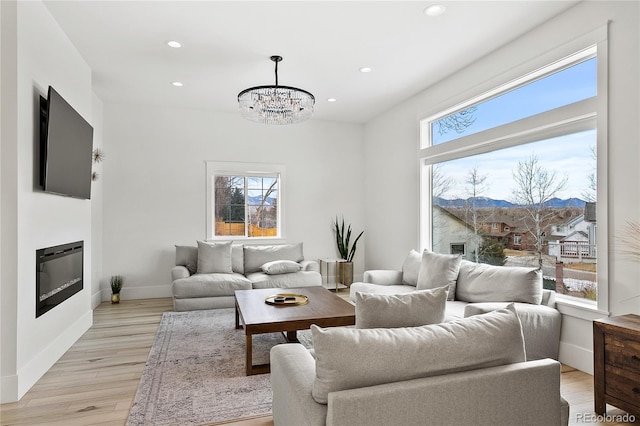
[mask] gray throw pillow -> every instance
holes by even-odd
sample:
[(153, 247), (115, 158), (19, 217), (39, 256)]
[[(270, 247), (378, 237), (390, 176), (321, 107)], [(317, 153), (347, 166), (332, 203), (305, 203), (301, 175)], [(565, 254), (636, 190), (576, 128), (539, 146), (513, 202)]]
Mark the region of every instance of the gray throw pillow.
[(327, 405), (328, 393), (349, 389), (353, 389), (463, 371), (474, 370), (525, 361), (525, 351), (521, 325), (512, 303), (508, 308), (454, 321), (417, 327), (360, 329), (345, 327), (322, 328), (311, 325), (316, 361), (316, 375), (312, 390), (312, 396), (316, 402)]
[(447, 300), (455, 300), (456, 288), (456, 283), (460, 267), (461, 259), (461, 255), (448, 255), (436, 253), (425, 250), (422, 255), (422, 258), (416, 288), (420, 290), (448, 286), (448, 295)]
[(198, 256), (197, 273), (201, 274), (204, 273), (233, 273), (232, 266), (232, 241), (212, 243), (204, 241), (197, 241), (198, 247)]
[(300, 271), (303, 267), (298, 263), (293, 261), (287, 260), (280, 260), (276, 261), (273, 261), (263, 264), (261, 268), (263, 272), (269, 275), (276, 275), (281, 274), (292, 273)]
[(408, 255), (403, 264), (402, 269), (402, 284), (414, 286), (414, 288), (417, 284), (418, 276), (421, 264), (422, 254), (415, 250), (411, 250)]
[(185, 266), (191, 275), (195, 274), (197, 270), (197, 265), (198, 251), (197, 247), (193, 246), (185, 246), (175, 245), (176, 253), (175, 265), (180, 266)]
[(404, 294), (391, 295), (375, 294), (356, 292), (355, 301), (356, 328), (386, 328), (409, 327), (440, 323), (444, 321), (447, 293), (447, 286), (435, 289), (420, 290)]

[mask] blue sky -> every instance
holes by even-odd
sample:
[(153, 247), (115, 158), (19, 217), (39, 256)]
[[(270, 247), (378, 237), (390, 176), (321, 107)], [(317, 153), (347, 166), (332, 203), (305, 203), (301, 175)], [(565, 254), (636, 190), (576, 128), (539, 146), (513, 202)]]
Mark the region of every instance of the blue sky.
[[(448, 199), (460, 197), (466, 199), (469, 195), (465, 181), (470, 170), (477, 165), (479, 170), (479, 174), (488, 176), (485, 184), (487, 191), (481, 195), (495, 199), (512, 200), (513, 184), (513, 172), (517, 167), (518, 162), (528, 159), (533, 154), (539, 158), (539, 163), (549, 172), (555, 172), (559, 178), (568, 176), (568, 183), (564, 191), (558, 194), (558, 198), (581, 197), (589, 185), (588, 175), (594, 171), (596, 164), (591, 148), (596, 146), (596, 130), (583, 132), (453, 161), (442, 163), (441, 171), (455, 180), (456, 184), (444, 197)], [(596, 95), (596, 57), (478, 104), (474, 113), (475, 121), (462, 134), (452, 131), (440, 136), (434, 123), (433, 131), (435, 145), (460, 137), (471, 134), (591, 97)]]
[(582, 195), (588, 188), (589, 184), (588, 176), (595, 168), (596, 162), (592, 155), (591, 147), (595, 147), (596, 141), (596, 130), (591, 130), (574, 134), (519, 146), (511, 148), (442, 163), (440, 167), (441, 172), (455, 180), (455, 185), (442, 197), (448, 199), (459, 198), (468, 198), (469, 187), (465, 182), (470, 171), (477, 165), (479, 176), (487, 176), (485, 183), (486, 190), (481, 196), (509, 201), (513, 201), (512, 193), (514, 188), (513, 177), (513, 172), (517, 167), (519, 161), (527, 160), (533, 154), (538, 157), (540, 165), (550, 173), (555, 172), (559, 180), (567, 175), (568, 181), (564, 190), (557, 194), (558, 198), (567, 198), (574, 197), (585, 199)]

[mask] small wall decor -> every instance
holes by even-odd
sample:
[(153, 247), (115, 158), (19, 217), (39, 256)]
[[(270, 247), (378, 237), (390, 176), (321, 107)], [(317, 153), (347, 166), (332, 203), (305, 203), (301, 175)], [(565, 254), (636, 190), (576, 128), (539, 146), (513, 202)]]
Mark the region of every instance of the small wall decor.
[(92, 158), (94, 163), (99, 163), (103, 161), (105, 157), (105, 154), (103, 150), (99, 148), (97, 148), (93, 150), (92, 154)]
[[(92, 152), (92, 159), (93, 163), (100, 163), (104, 160), (105, 156), (105, 154), (103, 150), (99, 148), (95, 148)], [(95, 171), (93, 171), (91, 177), (92, 181), (97, 181), (99, 177), (99, 174)]]

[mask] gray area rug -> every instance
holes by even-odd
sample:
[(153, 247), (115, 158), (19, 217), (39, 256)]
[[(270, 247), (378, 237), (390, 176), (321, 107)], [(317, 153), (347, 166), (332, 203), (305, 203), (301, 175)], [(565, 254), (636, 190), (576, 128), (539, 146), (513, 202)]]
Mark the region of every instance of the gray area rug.
[[(234, 308), (202, 311), (164, 313), (146, 363), (127, 422), (127, 426), (142, 425), (204, 425), (271, 414), (272, 393), (269, 374), (245, 376), (245, 335), (243, 329), (235, 329)], [(253, 336), (253, 364), (268, 363), (270, 348), (286, 341), (281, 333)], [(306, 347), (311, 347), (310, 330), (298, 332), (299, 339)]]

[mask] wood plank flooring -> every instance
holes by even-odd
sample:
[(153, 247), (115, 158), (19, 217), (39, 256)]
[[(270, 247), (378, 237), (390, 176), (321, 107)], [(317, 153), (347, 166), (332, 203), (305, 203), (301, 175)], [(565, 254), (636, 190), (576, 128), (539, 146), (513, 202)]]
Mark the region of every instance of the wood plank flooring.
[[(103, 425), (124, 425), (140, 379), (162, 312), (172, 310), (171, 298), (123, 301), (119, 304), (103, 303), (94, 311), (94, 324), (36, 384), (19, 402), (0, 405), (0, 424), (4, 426), (17, 425), (46, 426)], [(592, 376), (563, 365), (561, 380), (561, 392), (571, 405), (571, 425), (585, 424), (620, 425), (625, 423), (598, 421), (586, 417), (593, 414), (593, 383)], [(270, 416), (230, 423), (239, 426), (272, 426), (273, 422)], [(625, 414), (621, 410), (608, 406), (607, 415)]]

